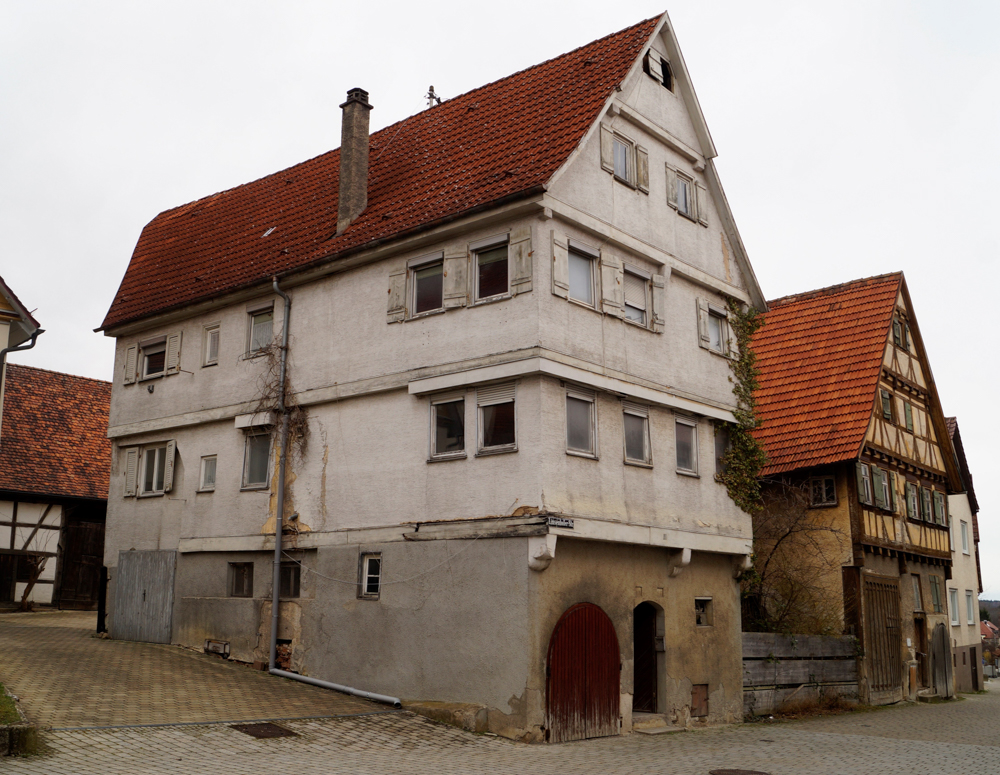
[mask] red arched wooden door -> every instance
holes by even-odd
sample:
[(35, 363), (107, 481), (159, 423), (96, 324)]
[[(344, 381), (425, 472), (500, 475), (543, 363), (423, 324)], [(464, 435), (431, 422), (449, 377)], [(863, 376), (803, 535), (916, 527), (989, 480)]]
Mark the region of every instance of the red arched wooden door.
[(550, 640), (547, 667), (547, 698), (549, 741), (558, 742), (615, 735), (619, 734), (620, 694), (620, 657), (618, 639), (612, 622), (599, 606), (589, 603), (580, 603), (569, 608), (556, 624)]

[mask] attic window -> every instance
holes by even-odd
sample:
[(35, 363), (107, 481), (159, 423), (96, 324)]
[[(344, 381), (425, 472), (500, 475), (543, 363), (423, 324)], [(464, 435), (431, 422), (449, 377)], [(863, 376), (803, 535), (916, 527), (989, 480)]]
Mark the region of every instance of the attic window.
[(643, 62), (643, 69), (645, 73), (664, 86), (668, 90), (673, 91), (673, 77), (669, 62), (654, 51), (650, 50), (645, 56)]

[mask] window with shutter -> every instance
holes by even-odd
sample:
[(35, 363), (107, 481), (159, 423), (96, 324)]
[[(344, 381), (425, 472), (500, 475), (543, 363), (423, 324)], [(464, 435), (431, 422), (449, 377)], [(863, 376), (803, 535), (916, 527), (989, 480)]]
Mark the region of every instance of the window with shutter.
[(666, 170), (667, 192), (667, 205), (673, 209), (677, 210), (679, 206), (677, 194), (677, 188), (678, 170), (669, 164), (666, 164)]
[(143, 380), (163, 376), (166, 370), (167, 346), (167, 337), (162, 335), (139, 342), (138, 346), (139, 372), (139, 378)]
[(568, 299), (570, 283), (569, 274), (569, 257), (568, 242), (564, 236), (551, 231), (552, 255), (552, 294)]
[(906, 517), (913, 519), (919, 519), (918, 493), (918, 489), (917, 485), (911, 482), (906, 482), (905, 486), (906, 508)]
[(942, 613), (943, 609), (941, 595), (941, 587), (940, 578), (935, 575), (930, 575), (929, 578), (931, 591), (933, 610), (934, 613)]
[(649, 294), (649, 280), (628, 267), (624, 267), (624, 315), (625, 319), (643, 326), (647, 325), (647, 314)]
[(413, 296), (410, 306), (413, 315), (418, 315), (443, 309), (443, 280), (443, 256), (411, 267), (412, 291)]
[(858, 491), (858, 498), (861, 503), (867, 505), (872, 505), (872, 491), (869, 465), (858, 462), (856, 467)]
[(126, 348), (125, 353), (123, 373), (123, 384), (133, 384), (136, 380), (138, 351), (138, 345), (133, 345)]
[(569, 298), (589, 306), (595, 306), (594, 283), (594, 278), (596, 261), (594, 256), (588, 255), (572, 245), (568, 254), (568, 294)]
[(406, 316), (406, 309), (405, 305), (406, 297), (406, 284), (407, 272), (405, 269), (394, 272), (389, 275), (389, 281), (387, 311), (387, 323), (402, 322)]
[[(465, 248), (454, 248), (444, 251), (441, 280), (442, 286), (442, 306), (447, 309), (467, 306), (469, 293), (468, 272), (469, 257)], [(509, 283), (507, 261), (506, 234), (501, 245), (496, 246), (492, 252), (492, 264), (487, 264), (487, 281), (497, 286), (502, 277), (503, 289), (501, 293), (507, 293)], [(488, 292), (494, 288), (486, 288)]]
[(616, 257), (604, 251), (600, 257), (601, 279), (602, 309), (604, 313), (619, 317), (623, 316), (624, 299), (623, 294), (623, 271), (622, 262)]
[(882, 470), (875, 466), (871, 466), (871, 474), (873, 487), (875, 506), (883, 509), (887, 508), (886, 498), (887, 490), (885, 486), (884, 475)]
[(894, 318), (892, 324), (893, 342), (895, 346), (902, 346), (902, 328), (899, 320)]
[(636, 146), (635, 151), (636, 167), (635, 184), (638, 189), (644, 193), (649, 193), (649, 168), (648, 151), (644, 148), (640, 146)]
[(652, 322), (652, 330), (657, 333), (663, 333), (665, 329), (665, 303), (666, 293), (665, 288), (667, 275), (653, 275), (651, 279)]
[[(139, 480), (139, 495), (161, 495), (170, 488), (165, 487), (165, 479), (167, 459), (168, 445), (158, 445), (142, 449), (142, 456)], [(173, 452), (173, 441), (169, 445)], [(171, 466), (171, 478), (172, 476), (172, 464)]]
[(943, 498), (943, 494), (937, 491), (933, 491), (932, 495), (933, 501), (933, 515), (935, 523), (941, 525), (945, 524)]
[(921, 499), (920, 504), (920, 516), (923, 521), (932, 521), (931, 498), (931, 491), (927, 488), (921, 487), (920, 490)]
[(477, 393), (478, 423), (479, 427), (478, 442), (478, 454), (492, 454), (516, 451), (516, 432), (515, 387), (514, 382), (478, 388)]
[(614, 135), (611, 129), (603, 123), (600, 128), (601, 144), (601, 164), (603, 169), (611, 173), (615, 173), (614, 144)]
[(714, 427), (716, 474), (720, 475), (728, 472), (728, 465), (726, 461), (726, 456), (729, 452), (731, 448), (731, 432), (728, 424), (724, 423), (716, 423)]
[(512, 229), (509, 238), (509, 251), (511, 266), (511, 294), (529, 293), (532, 289), (533, 266), (531, 240), (531, 226), (522, 226)]
[(888, 390), (880, 390), (882, 409), (882, 415), (885, 420), (892, 421), (892, 400), (891, 395)]
[(176, 455), (176, 442), (172, 440), (167, 443), (164, 454), (163, 492), (170, 492), (173, 486), (174, 470), (174, 466)]
[(182, 336), (181, 331), (167, 336), (166, 346), (165, 367), (165, 374), (169, 375), (179, 373), (180, 368), (181, 342)]
[(139, 450), (135, 448), (126, 449), (124, 472), (125, 477), (124, 492), (125, 498), (137, 495), (137, 487), (139, 456)]
[(696, 186), (697, 200), (697, 219), (700, 224), (707, 227), (708, 223), (709, 201), (707, 189), (701, 184), (697, 182)]
[(914, 430), (912, 405), (908, 402), (904, 402), (904, 411), (905, 427), (907, 431), (911, 432)]
[(203, 367), (217, 365), (219, 358), (220, 328), (220, 324), (214, 323), (204, 327), (204, 348)]
[(677, 173), (676, 178), (676, 200), (678, 212), (692, 220), (696, 220), (696, 196), (693, 181), (688, 177), (681, 173)]
[(632, 185), (634, 176), (633, 167), (633, 147), (629, 142), (618, 136), (613, 136), (613, 143), (614, 165), (614, 176), (621, 181)]

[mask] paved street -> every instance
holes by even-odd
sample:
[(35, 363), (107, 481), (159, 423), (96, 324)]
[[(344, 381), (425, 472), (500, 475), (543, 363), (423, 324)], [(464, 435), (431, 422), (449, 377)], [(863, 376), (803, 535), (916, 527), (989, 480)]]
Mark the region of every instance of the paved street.
[[(90, 638), (85, 629), (93, 615), (69, 614), (0, 615), (0, 679), (23, 698), (26, 711), (56, 728), (45, 735), (49, 751), (43, 756), (3, 761), (4, 772), (61, 775), (156, 773), (242, 775), (264, 772), (303, 775), (338, 773), (510, 773), (538, 775), (664, 773), (675, 775), (706, 775), (711, 769), (749, 769), (779, 775), (845, 774), (968, 775), (997, 772), (1000, 753), (1000, 682), (992, 682), (990, 691), (949, 703), (903, 707), (778, 724), (752, 724), (657, 736), (638, 735), (549, 746), (527, 746), (488, 736), (472, 735), (406, 713), (275, 678), (172, 647), (118, 643)], [(280, 722), (297, 736), (257, 740), (220, 722), (248, 719), (292, 719)], [(66, 728), (104, 726), (93, 721), (132, 718), (148, 720), (115, 721), (116, 728), (92, 729)], [(160, 715), (163, 726), (139, 726)], [(100, 701), (99, 695), (114, 695), (114, 701)]]

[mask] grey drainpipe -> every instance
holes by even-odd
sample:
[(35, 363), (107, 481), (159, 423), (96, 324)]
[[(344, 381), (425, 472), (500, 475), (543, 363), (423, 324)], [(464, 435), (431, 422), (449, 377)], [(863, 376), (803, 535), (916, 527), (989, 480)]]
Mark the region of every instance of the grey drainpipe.
[(23, 343), (13, 347), (6, 347), (0, 350), (0, 369), (5, 364), (6, 354), (9, 352), (25, 351), (34, 348), (38, 336), (46, 331), (43, 329), (38, 329), (30, 336), (30, 342), (26, 345)]
[(398, 709), (402, 706), (399, 698), (372, 693), (278, 669), (276, 663), (277, 639), (279, 620), (280, 574), (283, 530), (283, 516), (288, 435), (288, 415), (286, 409), (285, 381), (287, 362), (291, 299), (279, 288), (278, 280), (275, 276), (272, 280), (272, 288), (284, 301), (284, 309), (279, 382), (279, 398), (278, 411), (281, 415), (280, 447), (282, 456), (279, 461), (278, 486), (276, 502), (275, 545), (272, 585), (272, 614), (269, 663), (270, 674), (392, 705)]

